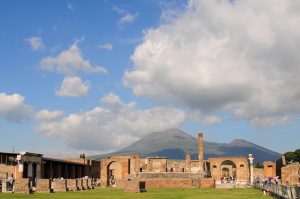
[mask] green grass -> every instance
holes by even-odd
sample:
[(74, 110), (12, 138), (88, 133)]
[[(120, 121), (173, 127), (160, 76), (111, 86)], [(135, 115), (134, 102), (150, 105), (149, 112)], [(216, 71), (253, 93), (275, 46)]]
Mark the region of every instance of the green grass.
[(266, 199), (268, 197), (264, 197), (262, 192), (251, 188), (245, 189), (148, 189), (147, 192), (141, 193), (126, 193), (121, 189), (99, 189), (84, 191), (79, 191), (59, 193), (36, 193), (28, 195), (29, 194), (22, 194), (0, 193), (0, 198), (8, 198), (25, 199), (29, 198), (38, 199), (80, 199), (84, 198), (93, 199), (137, 199), (141, 198), (150, 199), (158, 198), (161, 199), (165, 198), (178, 199), (194, 199), (198, 198), (209, 199), (235, 199), (233, 198), (242, 199), (258, 199), (262, 198)]

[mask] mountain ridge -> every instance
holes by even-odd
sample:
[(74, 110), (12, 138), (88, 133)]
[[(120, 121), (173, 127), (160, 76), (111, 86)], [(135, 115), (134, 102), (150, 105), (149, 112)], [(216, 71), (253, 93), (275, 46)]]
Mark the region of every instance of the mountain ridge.
[[(93, 156), (91, 158), (99, 159), (107, 157), (114, 155), (130, 155), (140, 153), (142, 157), (156, 156), (158, 155), (165, 156), (169, 159), (184, 159), (186, 151), (190, 153), (192, 159), (197, 159), (197, 138), (196, 138), (180, 129), (174, 128), (162, 131), (150, 133), (146, 136), (138, 141), (124, 148), (111, 153)], [(231, 156), (238, 157), (247, 157), (249, 153), (253, 154), (255, 158), (255, 162), (271, 161), (275, 161), (280, 154), (276, 152), (247, 141), (242, 139), (235, 139), (228, 143), (220, 143), (214, 142), (204, 141), (204, 158), (207, 159), (210, 157), (227, 157)]]

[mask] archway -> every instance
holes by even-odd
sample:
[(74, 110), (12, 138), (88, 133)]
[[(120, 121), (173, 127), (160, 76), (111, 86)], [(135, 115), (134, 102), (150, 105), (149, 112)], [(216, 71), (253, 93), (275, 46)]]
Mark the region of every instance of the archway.
[(236, 165), (233, 161), (229, 160), (226, 160), (221, 163), (221, 176), (222, 182), (232, 182), (236, 179), (237, 173)]
[(107, 185), (109, 186), (116, 187), (118, 182), (118, 181), (122, 180), (122, 167), (121, 163), (117, 162), (114, 161), (109, 164), (108, 163), (107, 170)]

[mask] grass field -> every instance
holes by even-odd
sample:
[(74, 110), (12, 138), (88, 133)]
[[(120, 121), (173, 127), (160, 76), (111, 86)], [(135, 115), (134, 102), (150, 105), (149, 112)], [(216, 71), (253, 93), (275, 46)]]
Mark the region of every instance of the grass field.
[(198, 198), (209, 199), (235, 199), (233, 198), (242, 199), (258, 199), (262, 198), (266, 199), (268, 197), (264, 197), (261, 191), (250, 189), (150, 189), (143, 193), (126, 193), (121, 189), (98, 189), (86, 191), (80, 191), (60, 193), (37, 193), (28, 195), (23, 194), (19, 194), (1, 193), (0, 198), (7, 198), (26, 199), (30, 198), (37, 199), (80, 199), (84, 198), (93, 199), (138, 199), (140, 198), (151, 199), (157, 198), (162, 199), (166, 198), (177, 199), (194, 199)]

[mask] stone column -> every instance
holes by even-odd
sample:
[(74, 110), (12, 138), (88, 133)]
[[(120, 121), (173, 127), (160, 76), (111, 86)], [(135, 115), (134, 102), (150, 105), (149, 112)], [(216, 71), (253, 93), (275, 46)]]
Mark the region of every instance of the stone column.
[(39, 163), (37, 163), (36, 170), (36, 178), (39, 179), (41, 178), (41, 164)]
[(198, 133), (198, 154), (199, 168), (199, 172), (202, 176), (204, 174), (203, 163), (203, 158), (204, 160), (203, 155), (204, 151), (203, 140), (203, 133)]
[(185, 159), (185, 171), (187, 172), (191, 172), (191, 160), (190, 153), (188, 152), (186, 152)]
[(250, 182), (252, 186), (253, 184), (254, 179), (253, 172), (253, 161), (254, 159), (252, 153), (251, 155), (250, 153), (248, 158), (250, 163)]
[(32, 170), (33, 172), (32, 162), (28, 162), (28, 177), (33, 177), (33, 173)]

